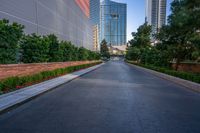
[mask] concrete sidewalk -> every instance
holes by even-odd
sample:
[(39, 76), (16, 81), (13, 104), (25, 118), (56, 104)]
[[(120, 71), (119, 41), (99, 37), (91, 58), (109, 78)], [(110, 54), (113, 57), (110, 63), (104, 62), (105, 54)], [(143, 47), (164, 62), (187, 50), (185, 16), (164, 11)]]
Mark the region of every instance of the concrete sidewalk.
[(68, 82), (89, 72), (94, 70), (103, 65), (103, 63), (92, 67), (69, 74), (56, 78), (34, 85), (28, 87), (6, 94), (0, 96), (0, 113), (5, 111), (9, 109), (14, 106), (18, 105), (31, 99), (37, 96), (54, 88), (58, 86)]

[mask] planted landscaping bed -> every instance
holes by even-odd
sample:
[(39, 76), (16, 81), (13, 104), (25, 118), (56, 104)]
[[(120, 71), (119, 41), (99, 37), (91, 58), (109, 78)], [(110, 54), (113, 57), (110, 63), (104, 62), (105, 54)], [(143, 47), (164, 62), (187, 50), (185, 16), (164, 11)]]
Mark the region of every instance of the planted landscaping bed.
[(44, 71), (37, 74), (31, 75), (21, 77), (15, 76), (17, 77), (10, 77), (1, 81), (0, 82), (0, 94), (8, 93), (9, 92), (29, 86), (47, 80), (60, 76), (79, 70), (93, 66), (101, 63), (101, 61), (97, 62), (88, 64), (84, 64), (80, 65), (67, 67), (65, 68), (61, 68), (50, 71)]
[(163, 73), (173, 76), (178, 77), (182, 79), (188, 80), (193, 82), (200, 83), (200, 74), (196, 73), (191, 73), (183, 72), (172, 70), (171, 70), (168, 68), (163, 68), (150, 65), (139, 64), (135, 62), (131, 61), (126, 61), (129, 63), (143, 67), (149, 69)]
[(20, 77), (24, 76), (37, 74), (44, 71), (50, 71), (61, 68), (65, 68), (67, 67), (80, 65), (85, 64), (93, 63), (98, 61), (99, 60), (95, 60), (91, 61), (72, 61), (60, 62), (56, 62), (38, 63), (33, 63), (11, 64), (0, 64), (0, 81), (7, 78), (12, 77), (16, 77), (16, 76)]

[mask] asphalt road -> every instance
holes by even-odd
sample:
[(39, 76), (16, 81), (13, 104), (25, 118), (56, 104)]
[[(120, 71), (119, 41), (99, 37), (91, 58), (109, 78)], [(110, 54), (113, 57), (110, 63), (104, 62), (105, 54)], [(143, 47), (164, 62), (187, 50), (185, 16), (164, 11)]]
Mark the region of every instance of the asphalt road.
[(200, 133), (200, 94), (193, 92), (171, 82), (164, 80), (142, 71), (140, 71), (129, 65), (120, 61), (111, 61), (102, 66), (102, 67), (79, 78), (63, 85), (28, 102), (7, 113), (0, 116), (0, 133)]

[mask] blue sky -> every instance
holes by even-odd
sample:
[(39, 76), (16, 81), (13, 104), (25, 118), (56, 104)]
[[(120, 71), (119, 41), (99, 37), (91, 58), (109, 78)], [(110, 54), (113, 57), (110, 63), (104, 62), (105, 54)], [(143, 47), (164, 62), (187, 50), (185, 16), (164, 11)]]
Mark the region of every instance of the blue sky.
[[(111, 0), (114, 1), (123, 3), (127, 3), (127, 40), (129, 40), (133, 37), (131, 37), (131, 33), (136, 31), (138, 27), (144, 23), (145, 19), (145, 0)], [(170, 3), (173, 1), (171, 0), (167, 0), (167, 15), (170, 14)]]

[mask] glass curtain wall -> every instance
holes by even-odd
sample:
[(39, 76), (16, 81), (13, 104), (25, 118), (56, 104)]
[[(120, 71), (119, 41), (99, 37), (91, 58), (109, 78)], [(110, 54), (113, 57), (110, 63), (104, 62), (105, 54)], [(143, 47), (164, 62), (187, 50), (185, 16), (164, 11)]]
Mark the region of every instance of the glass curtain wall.
[(101, 10), (100, 21), (100, 25), (101, 31), (100, 38), (101, 42), (104, 38), (108, 43), (108, 44), (112, 46), (116, 46), (125, 45), (126, 43), (126, 30), (127, 24), (126, 26), (127, 12), (127, 8), (126, 4), (114, 2), (109, 0), (104, 0), (101, 4)]

